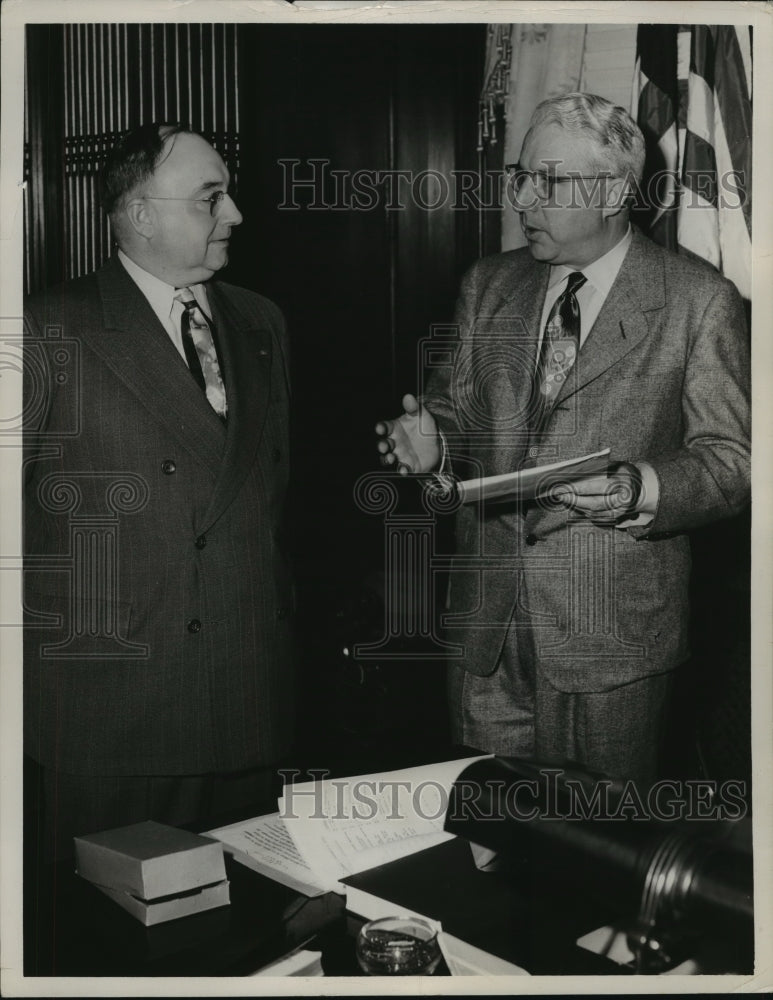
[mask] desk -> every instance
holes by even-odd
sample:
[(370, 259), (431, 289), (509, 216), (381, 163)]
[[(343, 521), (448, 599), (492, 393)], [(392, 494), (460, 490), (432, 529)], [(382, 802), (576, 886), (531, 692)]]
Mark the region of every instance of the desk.
[(333, 893), (309, 900), (225, 857), (231, 897), (231, 905), (147, 928), (72, 871), (72, 865), (42, 871), (36, 894), (29, 896), (25, 912), (25, 974), (67, 976), (213, 976), (246, 975), (334, 926), (344, 936), (344, 900)]
[[(226, 866), (231, 885), (231, 906), (147, 928), (74, 873), (71, 866), (43, 871), (25, 911), (25, 974), (31, 976), (246, 976), (301, 944), (322, 952), (323, 969), (328, 976), (360, 975), (354, 953), (354, 941), (362, 920), (346, 912), (343, 898), (332, 893), (309, 900), (226, 857)], [(466, 886), (477, 878), (487, 894), (496, 893), (498, 902), (490, 911), (500, 925), (499, 933), (527, 934), (524, 966), (534, 973), (610, 974), (626, 970), (574, 946), (575, 937), (603, 922), (600, 914), (588, 911), (587, 901), (534, 899), (494, 874), (473, 871), (468, 843), (457, 838), (443, 846), (447, 880), (464, 865)], [(474, 919), (485, 919), (485, 912), (479, 907)]]

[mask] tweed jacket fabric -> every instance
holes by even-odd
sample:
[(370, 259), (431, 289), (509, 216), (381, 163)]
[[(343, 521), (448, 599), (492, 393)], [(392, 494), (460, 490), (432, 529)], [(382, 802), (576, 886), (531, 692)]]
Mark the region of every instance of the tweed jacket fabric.
[(292, 738), (294, 691), (291, 584), (282, 548), (282, 514), (288, 475), (288, 375), (284, 323), (278, 308), (257, 294), (214, 280), (207, 285), (230, 407), (227, 426), (215, 415), (146, 300), (116, 258), (99, 271), (31, 299), (25, 313), (27, 351), (25, 493), (25, 751), (44, 765), (77, 774), (170, 774), (220, 772), (275, 762)]
[(750, 494), (749, 350), (743, 306), (735, 287), (705, 263), (666, 251), (636, 231), (620, 271), (542, 433), (529, 434), (529, 403), (540, 320), (550, 269), (523, 249), (487, 257), (474, 265), (463, 281), (456, 317), (457, 331), (448, 350), (438, 350), (423, 399), (445, 435), (454, 475), (494, 475), (610, 449), (610, 461), (648, 461), (654, 468), (660, 485), (657, 511), (649, 526), (599, 527), (547, 499), (521, 506), (504, 503), (464, 506), (456, 514), (456, 546), (444, 623), (456, 658), (469, 671), (484, 676), (494, 671), (511, 618), (527, 669), (541, 669), (556, 688), (569, 692), (605, 691), (636, 679), (672, 669), (688, 656), (689, 530), (742, 510)]

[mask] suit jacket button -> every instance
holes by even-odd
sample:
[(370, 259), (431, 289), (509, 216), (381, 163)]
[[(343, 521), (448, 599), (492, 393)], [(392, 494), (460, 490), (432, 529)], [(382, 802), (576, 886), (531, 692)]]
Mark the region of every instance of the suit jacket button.
[(161, 466), (163, 473), (167, 475), (173, 475), (176, 471), (176, 464), (172, 459), (167, 459), (162, 462)]
[(527, 545), (532, 546), (536, 544), (539, 540), (535, 534), (530, 533), (525, 537), (525, 541)]
[(275, 614), (276, 620), (282, 620), (287, 617), (287, 610), (284, 608), (277, 608)]
[(195, 539), (195, 545), (197, 549), (202, 549), (206, 547), (207, 541), (205, 534), (200, 536)]
[(202, 625), (201, 621), (196, 618), (192, 618), (187, 624), (187, 628), (190, 633), (197, 633), (201, 631)]
[(279, 462), (282, 456), (280, 449), (276, 448), (272, 452), (273, 462)]

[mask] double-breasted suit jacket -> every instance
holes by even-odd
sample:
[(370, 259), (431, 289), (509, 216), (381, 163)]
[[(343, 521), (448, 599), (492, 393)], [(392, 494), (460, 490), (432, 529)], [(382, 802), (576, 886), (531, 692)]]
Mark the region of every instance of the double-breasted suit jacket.
[(635, 230), (626, 258), (541, 434), (529, 434), (529, 409), (539, 329), (550, 269), (523, 249), (482, 259), (464, 277), (457, 313), (458, 334), (451, 350), (436, 352), (438, 360), (423, 398), (444, 434), (455, 474), (493, 475), (609, 449), (611, 461), (647, 461), (659, 480), (659, 500), (649, 526), (602, 527), (545, 499), (522, 508), (502, 503), (461, 507), (456, 518), (456, 550), (444, 623), (466, 669), (482, 676), (494, 671), (510, 621), (527, 668), (542, 670), (556, 689), (569, 692), (604, 691), (641, 677), (670, 670), (686, 658), (690, 554), (687, 530), (740, 511), (749, 499), (750, 479), (748, 341), (742, 303), (734, 287), (706, 264), (664, 250)]
[(282, 517), (288, 474), (288, 369), (283, 318), (273, 303), (249, 291), (213, 280), (207, 287), (228, 398), (227, 426), (215, 415), (150, 306), (116, 258), (99, 271), (32, 299), (26, 311), (27, 359), (25, 493), (25, 750), (40, 763), (76, 774), (167, 774), (219, 772), (272, 763), (290, 746), (294, 708), (291, 584), (282, 550)]

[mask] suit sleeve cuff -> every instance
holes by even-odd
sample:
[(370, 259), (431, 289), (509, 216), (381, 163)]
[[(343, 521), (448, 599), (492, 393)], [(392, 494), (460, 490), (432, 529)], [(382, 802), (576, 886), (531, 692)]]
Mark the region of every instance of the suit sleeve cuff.
[(660, 490), (658, 477), (653, 467), (648, 462), (640, 461), (635, 463), (640, 472), (642, 480), (642, 486), (640, 498), (634, 515), (618, 523), (617, 527), (624, 529), (631, 527), (643, 528), (651, 525), (657, 510)]

